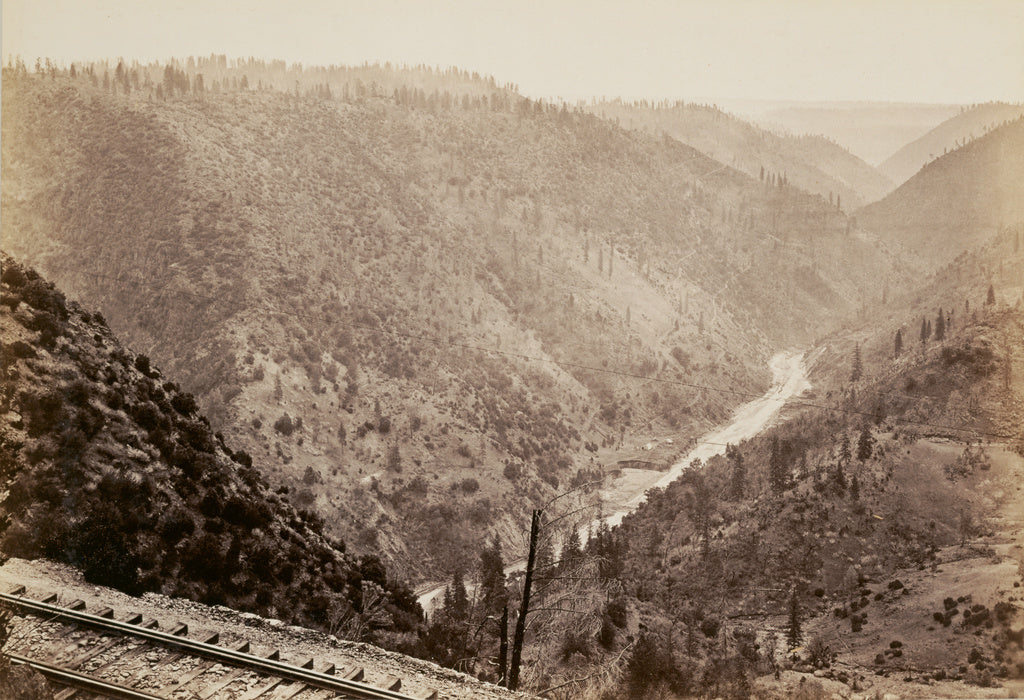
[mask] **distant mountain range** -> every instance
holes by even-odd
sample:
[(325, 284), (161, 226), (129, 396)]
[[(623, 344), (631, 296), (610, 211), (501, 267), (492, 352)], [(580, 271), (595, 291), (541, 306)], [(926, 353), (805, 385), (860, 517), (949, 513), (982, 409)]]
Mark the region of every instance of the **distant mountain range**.
[(820, 134), (840, 144), (873, 166), (877, 165), (906, 144), (922, 136), (942, 122), (957, 115), (962, 109), (960, 105), (876, 102), (783, 102), (740, 100), (723, 100), (719, 105), (765, 128), (789, 134)]

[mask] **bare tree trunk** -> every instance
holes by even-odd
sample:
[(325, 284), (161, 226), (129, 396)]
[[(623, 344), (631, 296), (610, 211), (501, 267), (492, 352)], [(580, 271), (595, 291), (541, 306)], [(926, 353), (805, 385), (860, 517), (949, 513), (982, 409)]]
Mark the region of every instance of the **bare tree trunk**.
[(526, 617), (529, 611), (529, 603), (534, 570), (541, 511), (533, 509), (528, 559), (520, 613), (516, 623), (509, 676), (508, 688), (515, 691), (518, 687), (520, 665), (525, 632)]
[(508, 681), (508, 608), (507, 604), (503, 610), (500, 625), (500, 635), (499, 658), (498, 662), (499, 668), (499, 677), (498, 686), (505, 686)]

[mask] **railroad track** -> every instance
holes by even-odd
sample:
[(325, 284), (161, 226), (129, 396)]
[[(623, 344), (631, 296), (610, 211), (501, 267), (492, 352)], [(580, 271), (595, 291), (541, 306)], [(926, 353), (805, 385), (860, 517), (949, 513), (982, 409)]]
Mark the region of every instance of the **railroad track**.
[[(224, 646), (217, 632), (193, 639), (184, 623), (161, 630), (157, 620), (130, 613), (120, 620), (109, 607), (86, 613), (85, 601), (75, 600), (63, 606), (56, 604), (57, 594), (50, 594), (38, 600), (25, 597), (25, 587), (19, 586), (9, 593), (0, 593), (0, 606), (11, 610), (14, 621), (5, 654), (14, 664), (27, 664), (46, 677), (57, 690), (55, 700), (98, 697), (102, 698), (206, 700), (224, 698), (235, 700), (325, 700), (329, 698), (416, 700), (413, 696), (400, 693), (401, 679), (389, 679), (385, 688), (364, 683), (363, 668), (338, 669), (333, 663), (304, 659), (292, 664), (282, 660), (280, 650), (275, 649), (256, 655), (247, 640)], [(434, 690), (418, 700), (436, 700), (439, 694)]]

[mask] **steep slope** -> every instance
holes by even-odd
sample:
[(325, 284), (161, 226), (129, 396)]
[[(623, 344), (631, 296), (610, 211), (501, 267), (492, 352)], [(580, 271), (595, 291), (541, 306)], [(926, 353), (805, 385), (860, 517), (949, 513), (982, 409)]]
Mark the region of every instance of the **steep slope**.
[(711, 106), (680, 103), (670, 105), (626, 104), (619, 101), (597, 103), (588, 107), (589, 111), (617, 120), (626, 128), (640, 128), (656, 134), (664, 133), (754, 177), (762, 178), (766, 171), (784, 174), (796, 187), (832, 200), (834, 196), (850, 210), (882, 197), (892, 189), (892, 183), (883, 175), (852, 153), (824, 137), (814, 135), (792, 136), (772, 133)]
[(1024, 118), (1019, 118), (929, 163), (917, 174), (884, 199), (857, 212), (859, 226), (877, 234), (894, 245), (901, 245), (916, 255), (926, 265), (940, 266), (955, 258), (959, 253), (985, 240), (1000, 228), (1024, 219)]
[[(168, 66), (162, 81), (150, 71), (102, 89), (89, 71), (43, 79), (13, 70), (5, 76), (3, 244), (57, 279), (72, 295), (96, 304), (120, 334), (179, 376), (224, 433), (246, 449), (271, 483), (292, 489), (297, 503), (323, 514), (329, 530), (359, 550), (379, 552), (411, 575), (447, 572), (474, 559), (485, 522), (506, 535), (518, 529), (531, 504), (593, 477), (630, 432), (643, 440), (654, 430), (690, 436), (728, 415), (740, 389), (757, 391), (767, 380), (765, 361), (774, 347), (804, 342), (860, 305), (865, 289), (904, 278), (876, 242), (852, 233), (845, 215), (822, 199), (777, 182), (763, 184), (671, 139), (627, 132), (593, 116), (535, 103), (484, 82), (447, 76), (445, 92), (428, 93), (414, 84), (382, 89), (379, 80), (412, 80), (410, 73), (377, 69), (368, 88), (362, 77), (325, 89), (316, 71), (251, 73), (218, 78), (219, 91), (197, 89), (199, 78)], [(301, 94), (243, 88), (295, 77), (310, 80)]]
[(940, 155), (955, 149), (1009, 121), (1014, 121), (1024, 114), (1024, 105), (995, 102), (977, 105), (964, 109), (957, 115), (943, 122), (918, 139), (904, 145), (879, 165), (878, 169), (895, 183), (903, 183), (915, 174), (926, 164)]
[(349, 635), (364, 635), (394, 644), (414, 641), (421, 614), (409, 589), (390, 580), (377, 557), (359, 559), (345, 552), (345, 544), (324, 535), (322, 519), (306, 510), (298, 510), (270, 490), (247, 453), (230, 449), (197, 409), (194, 397), (163, 377), (146, 356), (122, 348), (100, 315), (87, 312), (29, 269), (3, 255), (0, 347), (4, 371), (0, 394), (0, 508), (0, 548), (5, 554), (25, 558), (47, 557), (82, 568), (86, 580), (118, 588), (134, 595), (151, 590), (214, 604), (223, 604)]

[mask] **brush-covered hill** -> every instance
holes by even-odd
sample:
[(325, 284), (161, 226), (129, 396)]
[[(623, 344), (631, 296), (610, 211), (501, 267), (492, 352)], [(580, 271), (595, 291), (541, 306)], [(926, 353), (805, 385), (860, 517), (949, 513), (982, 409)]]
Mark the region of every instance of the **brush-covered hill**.
[(165, 377), (146, 357), (121, 346), (101, 315), (84, 310), (30, 269), (3, 255), (0, 282), (0, 345), (3, 373), (0, 395), (0, 548), (6, 555), (27, 558), (45, 557), (79, 566), (87, 580), (136, 595), (148, 590), (246, 610), (351, 637), (362, 636), (392, 645), (413, 644), (422, 614), (406, 584), (390, 580), (379, 558), (348, 555), (344, 543), (325, 534), (322, 518), (307, 510), (296, 510), (281, 494), (272, 492), (246, 452), (230, 448), (199, 411), (193, 396)]
[(1013, 121), (1024, 115), (1024, 105), (995, 102), (960, 109), (960, 113), (946, 120), (919, 138), (903, 146), (879, 165), (878, 169), (895, 183), (902, 183), (909, 179), (930, 161), (983, 135), (1009, 121)]
[(962, 252), (985, 241), (1001, 228), (1024, 218), (1024, 118), (1018, 118), (927, 164), (913, 177), (885, 198), (857, 212), (858, 225), (876, 234), (894, 245), (902, 245), (928, 267), (937, 267), (946, 264)]
[[(577, 517), (587, 521), (595, 511), (575, 503), (552, 505), (541, 520), (525, 657), (529, 687), (571, 689), (572, 697), (809, 697), (860, 694), (940, 697), (982, 697), (1019, 692), (1024, 674), (1020, 563), (1021, 479), (1024, 475), (1024, 379), (1020, 376), (1024, 255), (1018, 225), (956, 260), (912, 293), (891, 296), (885, 306), (872, 307), (856, 327), (828, 336), (813, 355), (813, 390), (787, 409), (787, 421), (690, 470), (664, 490), (657, 490), (617, 528), (596, 527), (581, 544)], [(940, 305), (949, 321), (924, 344), (908, 341), (895, 353), (894, 329), (906, 331)], [(486, 633), (472, 639), (469, 657), (497, 655), (499, 646), (483, 610), (471, 613), (468, 628)]]
[(230, 440), (252, 454), (255, 467), (299, 506), (323, 514), (327, 529), (359, 552), (374, 551), (417, 575), (445, 573), (474, 559), (485, 528), (518, 532), (531, 504), (593, 477), (602, 464), (622, 459), (617, 447), (626, 433), (691, 435), (728, 416), (737, 396), (695, 387), (758, 390), (766, 384), (765, 360), (776, 347), (802, 344), (859, 307), (865, 289), (906, 278), (878, 243), (853, 233), (844, 213), (783, 181), (760, 182), (671, 138), (624, 131), (606, 119), (528, 100), (475, 76), (373, 67), (350, 72), (237, 65), (221, 75), (204, 66), (125, 67), (109, 75), (99, 66), (41, 76), (15, 68), (5, 72), (2, 205), (4, 246), (58, 281), (68, 293), (99, 308), (116, 331), (176, 376)]
[[(697, 692), (746, 693), (756, 685), (764, 697), (789, 697), (803, 688), (834, 692), (866, 691), (935, 697), (986, 697), (994, 685), (1019, 690), (1024, 673), (1020, 563), (1019, 480), (1024, 472), (1024, 436), (1019, 423), (1024, 407), (1024, 384), (1018, 371), (1022, 348), (1012, 341), (1024, 331), (1022, 307), (1001, 297), (961, 320), (944, 337), (893, 356), (892, 336), (878, 333), (853, 352), (822, 354), (815, 392), (787, 423), (735, 447), (650, 497), (609, 536), (624, 546), (616, 550), (628, 598), (633, 598), (650, 648), (687, 650), (657, 654), (645, 666), (634, 659), (626, 668), (626, 681), (644, 682), (629, 670), (647, 668), (651, 681), (684, 696)], [(1004, 240), (992, 249), (1009, 254), (1011, 245)], [(929, 289), (955, 292), (948, 282)]]
[(615, 119), (624, 127), (642, 129), (655, 134), (666, 134), (703, 152), (715, 159), (759, 179), (770, 173), (784, 174), (796, 187), (832, 200), (850, 210), (879, 199), (892, 190), (893, 184), (887, 177), (852, 153), (825, 137), (816, 135), (793, 136), (776, 134), (708, 105), (679, 103), (660, 105), (607, 101), (589, 105), (588, 110), (605, 117)]

